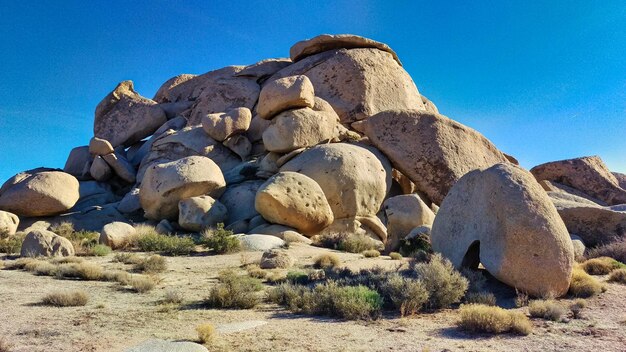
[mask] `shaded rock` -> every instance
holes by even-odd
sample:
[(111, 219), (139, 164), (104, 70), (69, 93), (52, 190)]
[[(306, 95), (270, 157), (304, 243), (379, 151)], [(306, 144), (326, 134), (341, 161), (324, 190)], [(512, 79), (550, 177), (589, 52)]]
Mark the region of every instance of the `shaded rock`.
[(551, 162), (539, 165), (531, 169), (531, 171), (538, 181), (545, 180), (554, 181), (574, 188), (605, 202), (609, 205), (613, 205), (626, 203), (626, 191), (620, 187), (618, 181), (598, 156), (592, 156)]
[(299, 108), (313, 108), (315, 95), (313, 86), (307, 76), (299, 75), (286, 77), (280, 78), (267, 82), (263, 87), (260, 93), (258, 103), (256, 108), (259, 116), (264, 119), (270, 119), (277, 114), (290, 109)]
[(103, 155), (102, 157), (104, 160), (119, 177), (126, 182), (131, 184), (135, 183), (136, 179), (136, 172), (133, 166), (127, 161), (125, 157), (118, 153), (110, 153), (112, 154)]
[(242, 220), (249, 220), (259, 215), (255, 208), (255, 199), (257, 191), (264, 182), (261, 180), (252, 180), (233, 185), (228, 186), (226, 190), (219, 200), (228, 210), (228, 219), (225, 223), (227, 226)]
[(71, 208), (70, 212), (81, 211), (93, 206), (102, 205), (115, 202), (119, 200), (117, 196), (113, 192), (110, 185), (95, 181), (79, 181), (79, 199), (75, 205)]
[(48, 256), (73, 256), (75, 253), (72, 243), (67, 239), (47, 230), (33, 230), (26, 235), (22, 244), (20, 256), (25, 257)]
[(247, 180), (253, 180), (258, 178), (254, 175), (257, 173), (260, 161), (261, 160), (255, 159), (241, 162), (240, 164), (232, 168), (224, 173), (224, 177), (226, 181), (227, 185), (231, 185), (243, 182)]
[(218, 201), (209, 196), (198, 196), (181, 200), (178, 205), (179, 211), (178, 224), (184, 229), (197, 232), (209, 227), (214, 227), (219, 223), (224, 223), (226, 220), (228, 215), (226, 207)]
[(431, 234), (432, 230), (432, 226), (430, 225), (423, 225), (421, 226), (415, 227), (415, 228), (411, 230), (407, 236), (405, 236), (405, 239), (411, 239), (415, 238), (419, 236), (425, 236), (425, 237), (430, 239)]
[(287, 58), (273, 58), (271, 59), (266, 59), (258, 62), (252, 65), (247, 66), (234, 75), (238, 77), (242, 76), (256, 78), (257, 82), (260, 82), (272, 75), (278, 71), (290, 65), (293, 62)]
[(58, 214), (68, 210), (74, 206), (79, 198), (79, 182), (75, 177), (67, 173), (50, 169), (40, 168), (23, 172), (14, 176), (5, 182), (0, 189), (0, 209), (10, 212), (22, 217), (48, 216)]
[(244, 161), (250, 154), (252, 149), (252, 145), (248, 139), (243, 135), (236, 135), (230, 137), (223, 142), (223, 145), (239, 156)]
[(157, 233), (163, 234), (167, 235), (175, 232), (175, 229), (172, 223), (166, 219), (162, 219), (155, 227), (155, 229)]
[(275, 268), (285, 269), (289, 268), (293, 265), (295, 261), (286, 251), (274, 249), (263, 252), (260, 263), (260, 268), (263, 269), (277, 269)]
[(129, 221), (116, 209), (116, 203), (99, 206), (93, 206), (80, 211), (69, 213), (54, 217), (49, 220), (52, 224), (59, 224), (63, 222), (70, 222), (76, 231), (90, 231), (101, 232), (104, 226), (112, 222), (125, 222)]
[(184, 113), (188, 110), (193, 106), (193, 102), (189, 101), (179, 101), (181, 102), (163, 103), (158, 105), (165, 113), (168, 120), (176, 117)]
[(218, 198), (224, 191), (225, 181), (219, 167), (211, 159), (200, 156), (191, 156), (170, 162), (154, 165), (147, 170), (141, 185), (139, 195), (141, 204), (147, 218), (156, 220), (167, 219), (175, 219), (178, 215), (178, 202), (183, 199), (207, 194)]
[(567, 186), (553, 181), (543, 180), (539, 182), (541, 186), (548, 192), (552, 192), (561, 193), (560, 197), (565, 197), (566, 199), (571, 195), (575, 196), (578, 202), (579, 198), (583, 198), (588, 201), (595, 204), (604, 206), (608, 205), (604, 201), (594, 198), (583, 192), (572, 187)]
[(431, 239), (433, 250), (449, 258), (456, 268), (475, 267), (482, 263), (486, 270), (499, 280), (522, 291), (538, 297), (551, 293), (559, 297), (568, 291), (574, 261), (573, 248), (567, 229), (549, 198), (530, 173), (520, 167), (508, 163), (495, 165), (487, 169), (471, 171), (460, 179), (452, 188), (443, 202), (432, 226)]
[(281, 172), (269, 179), (258, 189), (255, 200), (255, 208), (267, 221), (293, 227), (305, 234), (313, 234), (320, 231), (332, 223), (334, 219), (332, 211), (321, 187), (312, 179), (305, 175), (293, 172)]
[(186, 126), (187, 122), (186, 118), (179, 116), (168, 121), (164, 124), (158, 129), (154, 133), (149, 139), (142, 144), (136, 152), (131, 155), (129, 152), (127, 156), (130, 162), (135, 166), (140, 165), (142, 161), (151, 150), (153, 144), (155, 140), (161, 136), (167, 131), (172, 130), (170, 133), (174, 133), (180, 130)]
[(619, 186), (623, 189), (626, 189), (626, 174), (616, 172), (612, 172), (613, 176), (615, 177), (618, 182)]
[(131, 225), (127, 223), (121, 222), (113, 222), (104, 226), (100, 234), (99, 243), (106, 245), (113, 249), (123, 248), (127, 244), (130, 237), (136, 233), (136, 229)]
[(124, 352), (208, 352), (207, 348), (199, 344), (191, 342), (185, 341), (169, 341), (158, 339), (149, 339), (137, 345), (124, 350)]
[(253, 234), (248, 235), (239, 235), (238, 237), (241, 243), (243, 249), (249, 251), (265, 251), (269, 250), (283, 247), (285, 245), (285, 241), (277, 237), (269, 235)]
[(263, 119), (256, 114), (252, 119), (249, 127), (246, 133), (246, 135), (251, 142), (261, 141), (263, 133), (271, 123), (271, 121)]
[(583, 241), (579, 236), (572, 234), (570, 236), (574, 251), (574, 258), (583, 258), (585, 253), (586, 247)]
[(395, 167), (417, 185), (418, 190), (425, 193), (434, 203), (440, 204), (450, 189), (461, 176), (474, 169), (489, 167), (497, 163), (507, 162), (506, 157), (488, 140), (478, 132), (444, 116), (417, 110), (392, 110), (379, 113), (367, 119), (352, 124), (353, 128), (365, 134), (374, 146), (381, 150), (391, 161)]
[(164, 111), (153, 101), (139, 95), (134, 89), (132, 80), (122, 82), (98, 104), (95, 111), (94, 128), (94, 136), (109, 141), (113, 148), (121, 145), (129, 146), (149, 136), (167, 121)]
[(90, 169), (93, 158), (90, 153), (88, 146), (80, 146), (72, 149), (64, 166), (63, 171), (75, 177), (79, 180), (87, 180), (91, 179)]
[(114, 151), (114, 149), (112, 145), (107, 140), (96, 137), (92, 137), (92, 138), (89, 143), (89, 152), (93, 155), (99, 155), (101, 156), (115, 152)]
[(18, 216), (12, 213), (4, 211), (0, 211), (0, 238), (2, 238), (15, 235), (20, 221)]
[(396, 54), (388, 45), (360, 36), (349, 34), (329, 35), (331, 34), (323, 34), (312, 38), (298, 42), (290, 48), (290, 58), (294, 63), (306, 57), (330, 50), (343, 48), (347, 49), (358, 48), (373, 48), (390, 53), (394, 60), (401, 66), (401, 62)]
[[(176, 76), (169, 79), (165, 82), (162, 85), (157, 91), (153, 99), (155, 101), (159, 103), (177, 102), (183, 97), (177, 96), (171, 96), (170, 92), (172, 91), (179, 92), (175, 88), (181, 84), (186, 82), (198, 76), (190, 74), (183, 74)], [(187, 96), (183, 100), (190, 100)]]
[(326, 100), (340, 116), (341, 122), (345, 124), (364, 119), (381, 111), (392, 109), (424, 109), (420, 94), (408, 73), (396, 62), (390, 53), (376, 49), (366, 48), (362, 49), (342, 49), (327, 51), (307, 57), (283, 69), (268, 79), (269, 81), (284, 77), (299, 75), (307, 75), (315, 89), (316, 96)]
[(414, 228), (424, 225), (432, 225), (435, 218), (435, 214), (430, 209), (416, 194), (411, 194), (407, 195), (401, 195), (389, 198), (383, 203), (383, 209), (385, 217), (388, 237), (385, 246), (385, 252), (397, 251), (400, 245), (400, 241), (406, 237)]
[(117, 206), (117, 210), (123, 213), (127, 213), (127, 214), (142, 210), (139, 195), (139, 188), (135, 187), (130, 190), (122, 199)]
[(201, 119), (203, 129), (210, 137), (218, 141), (222, 141), (234, 135), (246, 132), (249, 127), (252, 118), (251, 111), (247, 108), (234, 108), (222, 113), (214, 113), (206, 115)]
[(96, 156), (93, 161), (90, 168), (90, 173), (93, 178), (97, 181), (101, 182), (105, 182), (109, 180), (114, 174), (113, 170), (107, 162), (100, 156)]

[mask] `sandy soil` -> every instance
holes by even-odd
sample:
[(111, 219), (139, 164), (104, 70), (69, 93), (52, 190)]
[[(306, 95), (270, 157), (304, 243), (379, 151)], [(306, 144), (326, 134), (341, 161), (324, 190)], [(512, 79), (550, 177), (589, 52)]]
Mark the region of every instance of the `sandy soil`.
[[(232, 351), (601, 351), (626, 351), (626, 285), (608, 284), (608, 291), (598, 297), (589, 299), (582, 318), (558, 323), (533, 319), (534, 333), (524, 337), (509, 335), (470, 335), (456, 329), (457, 310), (447, 310), (403, 319), (396, 316), (387, 316), (372, 322), (356, 322), (316, 317), (295, 315), (274, 305), (265, 304), (251, 310), (216, 310), (199, 308), (196, 304), (206, 297), (211, 286), (215, 284), (218, 272), (227, 267), (239, 267), (242, 262), (252, 262), (260, 258), (260, 252), (214, 256), (168, 257), (168, 271), (159, 275), (162, 279), (156, 289), (148, 293), (140, 294), (122, 290), (114, 283), (65, 280), (38, 276), (22, 271), (0, 270), (0, 336), (14, 345), (13, 351), (122, 351), (149, 338), (193, 341), (196, 337), (195, 326), (209, 321), (219, 329), (231, 323), (254, 321), (266, 321), (265, 325), (242, 331), (221, 334), (211, 350)], [(82, 289), (89, 293), (91, 301), (84, 307), (58, 308), (43, 306), (38, 303), (46, 293), (67, 289)], [(356, 254), (338, 253), (345, 265), (355, 269), (375, 266), (396, 267), (400, 264), (386, 257), (366, 258)], [(292, 245), (289, 251), (296, 259), (299, 266), (308, 265), (317, 254), (328, 250), (302, 245)], [(182, 309), (168, 309), (159, 303), (166, 291), (173, 289), (184, 295), (186, 303)], [(123, 264), (113, 263), (110, 256), (101, 258), (86, 258), (109, 268), (124, 268)], [(511, 306), (513, 295), (505, 289), (499, 295), (499, 304)]]

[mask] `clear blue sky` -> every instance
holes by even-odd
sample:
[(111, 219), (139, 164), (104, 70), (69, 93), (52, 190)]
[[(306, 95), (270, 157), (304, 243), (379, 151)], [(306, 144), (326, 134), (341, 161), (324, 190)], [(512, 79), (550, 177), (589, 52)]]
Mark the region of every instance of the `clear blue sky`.
[(594, 154), (600, 155), (614, 171), (626, 172), (626, 2), (622, 0), (584, 1), (350, 1), (260, 1), (256, 2), (196, 1), (0, 1), (0, 177), (2, 181), (19, 171), (39, 166), (62, 167), (72, 147), (87, 144), (92, 134), (93, 113), (96, 105), (119, 81), (131, 79), (142, 96), (152, 97), (162, 82), (180, 73), (202, 73), (231, 64), (250, 64), (265, 58), (288, 56), (290, 46), (297, 41), (323, 33), (354, 33), (388, 43), (398, 54), (422, 93), (435, 102), (442, 113), (480, 131), (504, 151), (517, 157), (526, 168), (548, 161)]

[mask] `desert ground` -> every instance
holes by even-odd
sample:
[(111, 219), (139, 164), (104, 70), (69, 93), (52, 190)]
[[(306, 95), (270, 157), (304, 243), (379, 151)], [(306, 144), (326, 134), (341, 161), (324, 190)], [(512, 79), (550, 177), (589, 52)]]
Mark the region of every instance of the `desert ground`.
[[(469, 334), (457, 328), (458, 310), (454, 308), (404, 318), (387, 314), (374, 321), (352, 321), (294, 314), (274, 304), (263, 303), (254, 309), (244, 310), (207, 309), (201, 304), (217, 281), (218, 273), (225, 268), (241, 269), (242, 265), (260, 261), (261, 252), (242, 252), (234, 254), (218, 255), (199, 254), (190, 256), (167, 257), (167, 270), (160, 274), (157, 288), (142, 294), (123, 289), (117, 284), (110, 282), (67, 280), (35, 275), (21, 270), (0, 270), (0, 304), (1, 308), (0, 336), (15, 352), (58, 351), (121, 351), (151, 338), (185, 341), (197, 341), (196, 326), (203, 323), (212, 323), (217, 329), (217, 338), (206, 348), (217, 351), (536, 351), (626, 351), (626, 286), (606, 282), (607, 291), (588, 300), (580, 318), (574, 320), (570, 314), (562, 323), (532, 318), (533, 331), (529, 336), (508, 335)], [(408, 263), (408, 259), (397, 261), (385, 256), (374, 258), (300, 244), (292, 244), (287, 252), (296, 259), (295, 267), (309, 267), (318, 254), (331, 251), (339, 255), (343, 266), (353, 269), (369, 268), (378, 266), (393, 270)], [(75, 289), (86, 290), (90, 299), (86, 306), (58, 308), (41, 305), (42, 297), (50, 292)], [(496, 293), (498, 305), (527, 312), (528, 307), (514, 308), (515, 292), (491, 279), (489, 289)], [(129, 269), (129, 265), (113, 262), (113, 253), (103, 257), (84, 257), (86, 261), (97, 263), (108, 269)], [(181, 305), (161, 304), (165, 293), (174, 290), (185, 298)], [(1, 257), (3, 264), (9, 265), (15, 258)], [(565, 306), (569, 305), (570, 299), (558, 299)], [(599, 280), (606, 281), (606, 277), (598, 276)]]

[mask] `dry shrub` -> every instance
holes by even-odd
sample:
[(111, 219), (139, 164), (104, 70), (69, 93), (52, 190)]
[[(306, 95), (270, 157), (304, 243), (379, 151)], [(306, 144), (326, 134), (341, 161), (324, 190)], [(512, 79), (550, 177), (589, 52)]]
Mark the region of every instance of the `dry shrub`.
[(65, 257), (56, 257), (51, 259), (50, 262), (54, 264), (59, 264), (76, 263), (80, 263), (84, 261), (84, 259), (80, 257), (72, 256), (69, 256)]
[(65, 307), (82, 306), (86, 305), (89, 299), (88, 295), (83, 291), (65, 291), (61, 292), (57, 292), (51, 293), (45, 296), (42, 301), (43, 304), (52, 306), (61, 307)]
[(389, 253), (390, 260), (402, 260), (403, 258), (402, 254), (401, 254), (397, 252), (393, 252)]
[(143, 259), (142, 257), (134, 253), (116, 253), (112, 261), (115, 262), (120, 262), (124, 264), (139, 264)]
[(566, 309), (558, 303), (552, 300), (532, 300), (529, 305), (529, 312), (532, 317), (555, 321), (560, 321), (566, 313)]
[(519, 308), (526, 306), (529, 304), (529, 297), (527, 293), (520, 291), (516, 289), (516, 295), (515, 302), (515, 306)]
[(588, 274), (580, 268), (574, 268), (569, 288), (569, 292), (572, 296), (585, 298), (593, 296), (603, 292), (604, 288), (597, 280)]
[(574, 319), (579, 319), (581, 316), (582, 309), (586, 307), (587, 306), (587, 302), (583, 299), (576, 299), (570, 306), (570, 310)]
[(612, 272), (609, 276), (608, 281), (622, 284), (626, 284), (626, 269), (617, 269)]
[(128, 285), (131, 279), (131, 275), (127, 272), (122, 270), (105, 270), (107, 271), (103, 271), (101, 279), (103, 281), (117, 282), (123, 285)]
[(166, 292), (162, 302), (166, 304), (179, 304), (183, 302), (184, 298), (183, 294), (178, 291), (176, 291), (171, 289), (167, 291)]
[(32, 258), (27, 257), (25, 258), (19, 258), (13, 261), (8, 261), (5, 265), (5, 269), (8, 270), (20, 270), (24, 269), (27, 264), (31, 263), (36, 262), (39, 260)]
[(614, 270), (620, 268), (620, 263), (612, 258), (608, 257), (600, 257), (587, 260), (579, 265), (586, 272), (591, 275), (604, 275), (608, 274)]
[(397, 273), (393, 273), (386, 278), (380, 285), (379, 292), (383, 295), (383, 300), (388, 302), (394, 308), (399, 310), (401, 316), (406, 316), (413, 315), (420, 311), (428, 301), (429, 293), (424, 286), (421, 281), (403, 277)]
[(490, 292), (482, 291), (484, 292), (468, 292), (465, 297), (465, 302), (469, 304), (480, 304), (488, 306), (496, 306), (496, 298), (494, 294)]
[(152, 274), (155, 273), (159, 273), (164, 272), (167, 268), (167, 263), (165, 258), (159, 255), (153, 255), (139, 261), (134, 267), (136, 271), (148, 273)]
[(314, 260), (314, 267), (320, 269), (331, 269), (335, 268), (340, 265), (341, 262), (338, 256), (332, 253), (327, 253), (317, 256)]
[(36, 275), (43, 276), (55, 276), (58, 270), (58, 266), (46, 261), (36, 261), (27, 264), (24, 268), (24, 270), (31, 272)]
[(464, 330), (476, 333), (492, 333), (497, 334), (510, 332), (522, 335), (527, 335), (531, 333), (532, 329), (532, 325), (528, 318), (520, 312), (508, 311), (502, 308), (477, 304), (470, 304), (466, 305), (462, 305), (460, 309), (460, 319), (457, 325)]
[(199, 341), (203, 344), (208, 344), (212, 342), (215, 338), (216, 334), (216, 330), (214, 326), (212, 324), (208, 323), (203, 323), (205, 324), (198, 325), (196, 328), (196, 333), (197, 331)]
[(260, 266), (256, 264), (250, 264), (252, 265), (247, 265), (246, 268), (245, 268), (249, 276), (255, 278), (260, 279), (264, 279), (268, 276), (268, 272), (265, 270), (260, 268)]
[(90, 256), (105, 256), (111, 253), (112, 249), (109, 247), (105, 245), (101, 244), (98, 244), (89, 249), (89, 252), (88, 252)]
[(429, 293), (429, 299), (427, 306), (432, 309), (442, 308), (446, 308), (458, 302), (463, 298), (468, 287), (468, 280), (455, 270), (450, 262), (437, 253), (433, 255), (430, 262), (417, 264), (414, 269), (417, 276), (422, 282)]
[(59, 265), (56, 273), (57, 277), (62, 278), (70, 278), (86, 280), (90, 281), (94, 281), (101, 280), (103, 276), (103, 269), (100, 265), (93, 263), (86, 262), (77, 263), (63, 264)]
[(461, 273), (468, 281), (468, 292), (478, 293), (485, 291), (486, 279), (484, 275), (483, 270), (475, 270), (467, 268), (462, 268)]
[(151, 291), (156, 286), (156, 282), (153, 278), (149, 276), (139, 275), (135, 275), (130, 278), (128, 283), (131, 287), (132, 290), (138, 293), (145, 293)]
[(361, 253), (364, 257), (369, 258), (375, 258), (380, 256), (381, 254), (378, 250), (372, 249), (373, 250), (368, 250), (364, 251)]
[[(98, 244), (100, 234), (98, 232), (90, 231), (76, 231), (72, 223), (68, 222), (64, 222), (51, 227), (49, 230), (60, 236), (67, 238), (73, 245), (76, 255), (84, 256), (99, 255), (93, 252), (93, 250)], [(107, 250), (101, 248), (96, 249), (97, 253), (102, 253)]]
[(219, 279), (219, 283), (211, 289), (210, 294), (205, 303), (212, 308), (224, 308), (247, 309), (255, 307), (260, 301), (257, 292), (262, 290), (262, 285), (260, 280), (249, 276), (239, 275), (233, 271), (228, 270), (221, 273)]
[(607, 244), (601, 245), (595, 248), (588, 251), (587, 256), (589, 258), (605, 257), (609, 257), (614, 259), (622, 263), (626, 263), (626, 236), (624, 236), (613, 242)]

